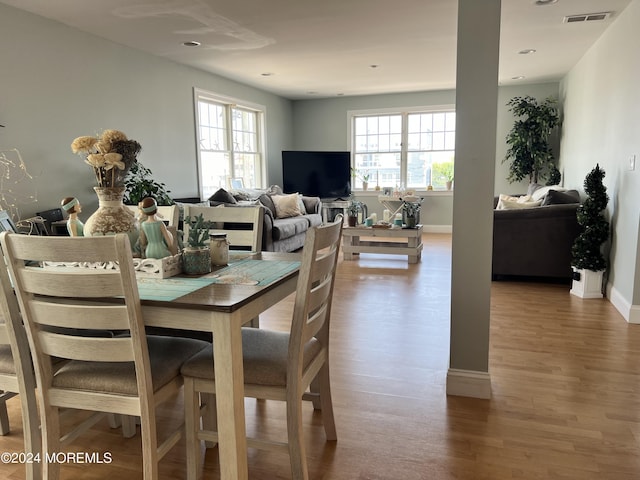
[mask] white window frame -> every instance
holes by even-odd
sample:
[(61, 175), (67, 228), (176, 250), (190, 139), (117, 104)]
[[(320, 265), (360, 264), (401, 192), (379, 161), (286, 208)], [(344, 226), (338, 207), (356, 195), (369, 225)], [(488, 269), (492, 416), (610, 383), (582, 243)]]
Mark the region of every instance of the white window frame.
[[(266, 153), (265, 128), (266, 106), (240, 99), (222, 95), (203, 89), (194, 87), (193, 92), (197, 166), (198, 182), (198, 193), (202, 199), (206, 195), (203, 180), (203, 171), (201, 145), (201, 137), (199, 113), (199, 104), (202, 100), (222, 106), (225, 110), (227, 128), (225, 132), (227, 145), (225, 150), (219, 150), (229, 153), (229, 162), (227, 168), (228, 172), (226, 180), (218, 187), (225, 188), (230, 188), (230, 179), (236, 177), (234, 166), (233, 134), (231, 113), (233, 108), (257, 113), (256, 123), (257, 133), (256, 145), (257, 149), (255, 153), (260, 157), (255, 169), (255, 184), (250, 188), (264, 188), (266, 184)], [(248, 183), (244, 179), (244, 186), (249, 187)]]
[[(348, 136), (351, 147), (351, 167), (355, 167), (356, 144), (355, 143), (355, 121), (357, 117), (395, 115), (401, 115), (402, 119), (402, 136), (400, 156), (401, 157), (400, 168), (400, 178), (403, 185), (407, 185), (408, 157), (408, 118), (409, 114), (424, 113), (436, 113), (455, 112), (455, 104), (444, 104), (440, 105), (388, 108), (357, 110), (351, 110), (347, 112), (348, 120)], [(353, 184), (352, 189), (356, 191), (363, 191), (362, 188), (356, 188)], [(371, 188), (372, 181), (375, 182), (375, 178), (369, 180), (369, 188)]]

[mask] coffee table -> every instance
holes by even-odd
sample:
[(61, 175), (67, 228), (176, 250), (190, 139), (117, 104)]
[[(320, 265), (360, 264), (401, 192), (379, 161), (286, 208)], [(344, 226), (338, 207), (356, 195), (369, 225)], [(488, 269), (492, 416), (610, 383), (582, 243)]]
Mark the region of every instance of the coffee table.
[[(413, 264), (418, 263), (421, 258), (423, 225), (418, 225), (413, 229), (396, 227), (394, 228), (381, 228), (361, 226), (343, 228), (343, 254), (344, 260), (355, 260), (357, 255), (364, 253), (408, 255), (408, 263)], [(402, 239), (406, 239), (406, 242), (396, 241), (389, 240)], [(361, 240), (361, 237), (368, 237), (367, 240)]]

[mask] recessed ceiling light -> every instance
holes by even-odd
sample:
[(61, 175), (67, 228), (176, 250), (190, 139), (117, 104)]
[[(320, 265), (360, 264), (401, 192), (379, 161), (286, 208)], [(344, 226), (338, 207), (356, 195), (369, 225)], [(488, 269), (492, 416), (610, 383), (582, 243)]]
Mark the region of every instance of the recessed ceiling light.
[(535, 3), (535, 5), (540, 6), (548, 5), (557, 3), (559, 1), (557, 0), (536, 0)]
[(263, 72), (265, 73), (261, 73), (261, 76), (267, 77), (275, 75), (273, 73), (269, 72)]
[(189, 47), (196, 47), (201, 45), (201, 43), (196, 41), (186, 41), (181, 45)]
[(521, 80), (527, 78), (523, 75), (520, 75), (512, 77), (512, 80)]
[(526, 55), (536, 53), (536, 50), (534, 49), (525, 49), (518, 52), (518, 53), (522, 55)]
[(376, 64), (372, 64), (371, 63), (370, 68), (374, 69), (379, 67), (380, 66)]

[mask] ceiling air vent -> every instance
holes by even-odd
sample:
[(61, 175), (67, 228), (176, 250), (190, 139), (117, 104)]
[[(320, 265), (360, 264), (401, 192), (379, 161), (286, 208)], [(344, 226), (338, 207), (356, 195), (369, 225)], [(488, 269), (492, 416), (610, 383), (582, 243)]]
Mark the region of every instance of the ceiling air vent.
[(612, 12), (603, 12), (599, 13), (595, 13), (575, 15), (571, 15), (564, 17), (564, 23), (574, 23), (594, 21), (601, 21), (605, 20), (611, 16)]

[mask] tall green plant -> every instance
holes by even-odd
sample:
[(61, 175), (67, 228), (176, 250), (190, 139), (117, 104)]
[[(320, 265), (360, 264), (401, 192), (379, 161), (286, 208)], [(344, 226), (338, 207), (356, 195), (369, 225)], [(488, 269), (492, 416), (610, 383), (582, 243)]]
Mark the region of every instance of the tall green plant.
[(155, 198), (158, 205), (171, 205), (174, 203), (164, 183), (157, 182), (153, 179), (151, 170), (143, 166), (140, 162), (136, 162), (132, 166), (125, 179), (125, 190), (124, 203), (130, 205), (136, 205), (142, 200), (147, 197), (151, 197)]
[(603, 184), (605, 172), (597, 165), (585, 178), (584, 187), (587, 198), (577, 211), (577, 219), (582, 228), (582, 232), (577, 237), (572, 247), (572, 264), (575, 268), (596, 271), (604, 270), (606, 266), (606, 261), (601, 251), (601, 245), (609, 238), (609, 223), (605, 218), (603, 212), (607, 205), (609, 198), (606, 192), (606, 188)]
[(554, 169), (554, 159), (549, 140), (552, 131), (559, 125), (559, 118), (556, 99), (548, 98), (541, 102), (530, 96), (516, 97), (511, 99), (507, 104), (510, 110), (517, 119), (506, 138), (507, 145), (509, 146), (504, 162), (510, 161), (508, 180), (511, 183), (522, 180), (528, 177), (529, 181), (535, 183), (546, 178)]

